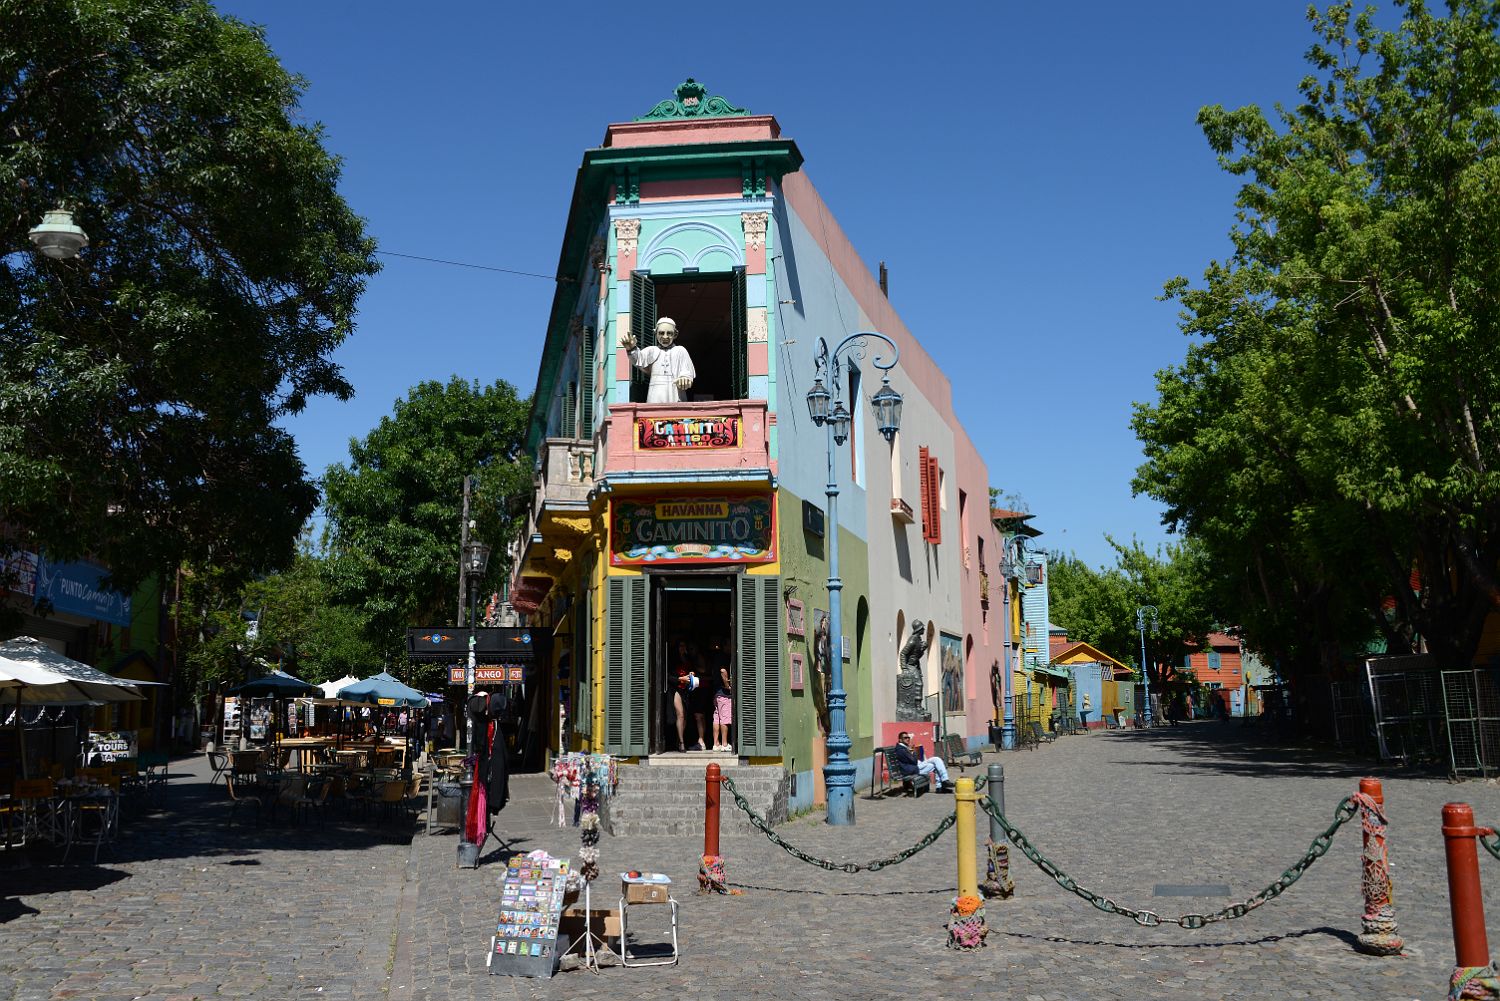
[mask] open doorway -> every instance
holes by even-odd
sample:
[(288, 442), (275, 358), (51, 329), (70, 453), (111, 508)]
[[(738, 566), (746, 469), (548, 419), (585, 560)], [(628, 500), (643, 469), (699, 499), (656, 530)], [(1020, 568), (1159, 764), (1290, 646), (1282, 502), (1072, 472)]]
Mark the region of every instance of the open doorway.
[(716, 701), (721, 692), (720, 670), (727, 671), (733, 689), (737, 689), (737, 662), (733, 648), (735, 575), (657, 574), (653, 582), (654, 626), (653, 689), (656, 693), (652, 731), (652, 753), (676, 753), (680, 751), (712, 751), (717, 746), (734, 750), (739, 737), (728, 724), (714, 729)]

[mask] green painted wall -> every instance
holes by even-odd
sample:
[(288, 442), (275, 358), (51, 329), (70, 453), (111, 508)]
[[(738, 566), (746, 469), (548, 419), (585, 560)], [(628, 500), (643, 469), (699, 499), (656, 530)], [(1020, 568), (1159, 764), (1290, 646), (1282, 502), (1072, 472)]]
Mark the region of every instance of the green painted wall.
[[(807, 634), (801, 638), (784, 634), (787, 670), (783, 698), (784, 757), (786, 766), (800, 773), (813, 767), (813, 743), (821, 740), (814, 705), (811, 649), (816, 609), (828, 610), (826, 542), (803, 531), (802, 499), (783, 488), (777, 491), (780, 532), (780, 565), (783, 588), (797, 587), (792, 597), (803, 602)], [(852, 760), (868, 759), (874, 747), (871, 696), (871, 640), (868, 634), (861, 640), (857, 633), (859, 603), (869, 592), (868, 556), (865, 541), (844, 530), (839, 530), (840, 570), (844, 583), (842, 606), (843, 632), (850, 640), (851, 656), (844, 666), (844, 679), (849, 701), (847, 725), (853, 745), (850, 752)], [(798, 692), (790, 689), (790, 654), (800, 654), (804, 659), (804, 688)], [(827, 499), (819, 497), (815, 502), (822, 509)]]

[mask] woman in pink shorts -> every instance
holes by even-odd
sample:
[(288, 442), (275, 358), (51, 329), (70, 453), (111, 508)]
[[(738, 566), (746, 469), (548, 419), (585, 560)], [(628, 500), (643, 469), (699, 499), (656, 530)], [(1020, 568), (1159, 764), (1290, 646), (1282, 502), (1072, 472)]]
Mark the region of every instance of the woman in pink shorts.
[(728, 752), (733, 750), (730, 740), (730, 729), (733, 719), (733, 690), (729, 663), (722, 663), (719, 667), (717, 689), (715, 694), (713, 718), (714, 730), (714, 750)]

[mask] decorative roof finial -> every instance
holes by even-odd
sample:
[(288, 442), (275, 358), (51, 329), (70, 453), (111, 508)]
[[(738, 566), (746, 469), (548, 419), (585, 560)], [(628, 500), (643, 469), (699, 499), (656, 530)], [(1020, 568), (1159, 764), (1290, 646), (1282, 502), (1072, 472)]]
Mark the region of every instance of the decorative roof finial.
[(661, 101), (646, 115), (635, 120), (640, 121), (705, 117), (732, 117), (750, 115), (747, 109), (733, 106), (720, 96), (707, 96), (706, 88), (690, 77), (675, 88), (676, 98)]

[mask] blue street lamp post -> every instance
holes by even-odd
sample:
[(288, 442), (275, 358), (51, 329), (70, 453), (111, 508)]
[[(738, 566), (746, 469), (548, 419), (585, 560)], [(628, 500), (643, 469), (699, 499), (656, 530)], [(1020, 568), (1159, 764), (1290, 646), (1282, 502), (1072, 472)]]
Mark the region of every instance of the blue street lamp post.
[[(826, 448), (828, 470), (827, 497), (827, 532), (829, 559), (830, 690), (827, 697), (830, 729), (826, 742), (825, 784), (827, 795), (827, 823), (844, 827), (854, 823), (854, 767), (849, 758), (851, 743), (846, 727), (846, 701), (842, 666), (841, 593), (837, 508), (838, 485), (835, 470), (835, 450), (848, 440), (851, 414), (840, 397), (841, 381), (840, 358), (848, 347), (852, 357), (863, 357), (867, 338), (875, 338), (889, 346), (893, 355), (888, 362), (878, 355), (871, 361), (875, 368), (885, 373), (896, 365), (900, 351), (891, 339), (875, 331), (861, 331), (846, 336), (830, 354), (826, 340), (820, 337), (815, 348), (816, 376), (806, 397), (813, 422), (827, 431)], [(891, 443), (900, 425), (902, 396), (890, 387), (888, 374), (870, 401), (880, 433)], [(823, 375), (827, 371), (831, 388), (824, 386)]]
[(1003, 641), (1002, 656), (1004, 660), (1003, 670), (1004, 714), (1001, 745), (1002, 750), (1013, 750), (1016, 745), (1015, 697), (1013, 688), (1015, 664), (1020, 665), (1019, 639), (1012, 635), (1011, 583), (1021, 577), (1018, 568), (1023, 559), (1024, 541), (1019, 535), (1012, 539), (1006, 539), (1000, 566), (1003, 595)]
[(1144, 687), (1145, 704), (1143, 710), (1143, 718), (1148, 728), (1152, 723), (1152, 716), (1150, 700), (1149, 677), (1149, 668), (1146, 658), (1145, 636), (1147, 619), (1150, 619), (1153, 633), (1159, 625), (1158, 610), (1153, 606), (1139, 606), (1136, 611), (1136, 622), (1140, 637), (1141, 647), (1141, 670)]

